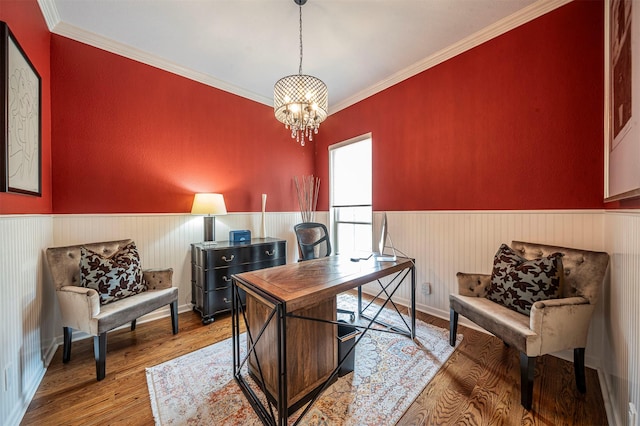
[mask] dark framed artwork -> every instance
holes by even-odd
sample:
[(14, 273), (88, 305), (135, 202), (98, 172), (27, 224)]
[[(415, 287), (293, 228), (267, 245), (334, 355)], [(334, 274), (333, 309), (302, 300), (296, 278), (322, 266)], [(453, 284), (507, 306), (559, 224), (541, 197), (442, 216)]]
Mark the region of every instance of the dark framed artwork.
[(0, 87), (1, 111), (0, 118), (4, 125), (0, 145), (0, 191), (41, 196), (41, 78), (6, 23), (0, 21)]
[(605, 65), (605, 183), (605, 202), (640, 197), (640, 129), (638, 125), (640, 96), (640, 71), (638, 49), (640, 30), (640, 4), (636, 4), (631, 0), (605, 0)]

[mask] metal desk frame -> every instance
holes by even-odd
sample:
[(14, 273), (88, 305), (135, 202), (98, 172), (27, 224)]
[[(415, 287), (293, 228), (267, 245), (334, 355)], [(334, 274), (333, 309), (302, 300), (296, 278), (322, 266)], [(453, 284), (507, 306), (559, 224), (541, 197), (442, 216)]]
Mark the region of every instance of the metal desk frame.
[[(286, 302), (272, 295), (239, 276), (233, 276), (232, 285), (232, 330), (233, 352), (233, 376), (264, 425), (287, 425), (289, 415), (294, 413), (299, 407), (291, 408), (287, 407), (287, 390), (286, 327), (288, 319), (297, 319), (337, 324), (339, 322), (295, 315), (287, 312)], [(369, 307), (375, 306), (372, 301), (362, 310), (362, 284), (354, 285), (358, 290), (358, 315), (370, 321), (367, 326), (348, 324), (362, 331), (355, 342), (325, 382), (303, 399), (304, 403), (308, 403), (304, 410), (293, 424), (297, 425), (304, 417), (325, 389), (331, 385), (336, 377), (340, 368), (363, 337), (370, 330), (404, 335), (411, 339), (415, 339), (415, 264), (413, 259), (400, 258), (395, 262), (387, 262), (394, 265), (401, 261), (407, 266), (399, 270), (391, 270), (387, 273), (374, 271), (370, 275), (375, 277), (368, 282), (377, 281), (380, 286), (380, 290), (373, 300), (380, 298), (384, 301), (373, 316), (363, 315)], [(266, 387), (261, 365), (254, 348), (274, 317), (277, 321), (278, 394), (276, 401), (272, 401)], [(253, 336), (249, 329), (245, 308), (242, 303), (241, 291), (244, 291), (271, 308), (268, 318), (261, 328), (257, 335)], [(405, 320), (392, 298), (409, 274), (411, 279), (410, 326)], [(259, 376), (257, 381), (264, 395), (262, 399), (252, 389), (242, 371), (251, 356), (254, 357)], [(406, 328), (389, 325), (377, 319), (380, 313), (391, 303)], [(240, 320), (243, 320), (247, 335), (248, 348), (243, 357), (240, 345)], [(381, 279), (390, 276), (394, 276), (386, 285), (382, 283)], [(295, 263), (276, 268), (295, 267)]]

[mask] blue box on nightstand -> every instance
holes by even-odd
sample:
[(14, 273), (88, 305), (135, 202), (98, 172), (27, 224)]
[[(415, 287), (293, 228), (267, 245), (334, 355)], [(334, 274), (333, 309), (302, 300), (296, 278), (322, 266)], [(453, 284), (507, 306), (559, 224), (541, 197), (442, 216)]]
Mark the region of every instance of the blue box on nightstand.
[(229, 232), (229, 241), (234, 242), (249, 242), (251, 239), (251, 234), (250, 230), (233, 230)]

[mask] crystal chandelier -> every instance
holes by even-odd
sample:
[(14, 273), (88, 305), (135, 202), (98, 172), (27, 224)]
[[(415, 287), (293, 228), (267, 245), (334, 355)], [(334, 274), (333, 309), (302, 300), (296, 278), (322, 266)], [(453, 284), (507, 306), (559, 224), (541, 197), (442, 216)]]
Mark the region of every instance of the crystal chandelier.
[(313, 134), (317, 134), (320, 123), (326, 119), (328, 107), (328, 91), (326, 86), (319, 78), (302, 74), (303, 45), (302, 40), (302, 6), (308, 0), (293, 0), (299, 7), (299, 26), (300, 54), (299, 71), (297, 75), (291, 75), (284, 77), (277, 81), (274, 87), (274, 107), (275, 117), (284, 124), (286, 129), (291, 129), (291, 137), (296, 139), (301, 145), (305, 146), (305, 139), (313, 141)]

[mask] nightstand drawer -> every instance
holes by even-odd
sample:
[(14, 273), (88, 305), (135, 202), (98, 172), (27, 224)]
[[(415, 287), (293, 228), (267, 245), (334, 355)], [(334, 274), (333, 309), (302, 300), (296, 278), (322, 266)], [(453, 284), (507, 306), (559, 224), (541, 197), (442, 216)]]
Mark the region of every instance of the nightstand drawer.
[(232, 275), (236, 274), (285, 264), (286, 263), (285, 258), (280, 258), (278, 259), (270, 259), (259, 262), (253, 262), (242, 265), (205, 270), (198, 267), (196, 273), (200, 274), (195, 282), (199, 283), (208, 283), (207, 287), (211, 290), (216, 289), (225, 288), (231, 286), (232, 280)]
[[(226, 312), (231, 310), (232, 298), (232, 288), (230, 285), (229, 287), (218, 289), (211, 291), (206, 294), (206, 302), (204, 302), (208, 304), (208, 311), (214, 313), (219, 313)], [(239, 291), (243, 306), (246, 302), (246, 294), (241, 288)]]
[(282, 241), (281, 243), (268, 244), (264, 244), (252, 247), (251, 248), (251, 257), (253, 262), (260, 262), (278, 259), (279, 258), (286, 258), (286, 242)]
[(202, 283), (207, 283), (207, 287), (212, 290), (215, 289), (229, 287), (232, 281), (231, 276), (234, 274), (244, 272), (248, 270), (247, 267), (254, 264), (249, 264), (245, 265), (241, 265), (228, 267), (223, 267), (205, 270), (197, 267), (196, 274), (198, 274), (197, 282)]
[(200, 250), (198, 256), (197, 263), (205, 269), (233, 266), (245, 263), (251, 262), (251, 250), (239, 250), (236, 248), (226, 248), (228, 249), (212, 250)]

